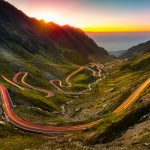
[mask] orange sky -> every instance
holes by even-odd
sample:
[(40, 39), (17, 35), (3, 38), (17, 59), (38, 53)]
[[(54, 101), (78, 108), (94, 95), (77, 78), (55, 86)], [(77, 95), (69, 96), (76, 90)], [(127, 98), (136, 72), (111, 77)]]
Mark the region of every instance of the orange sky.
[(148, 0), (6, 0), (9, 2), (13, 4), (19, 9), (20, 9), (25, 12), (25, 13), (31, 17), (35, 17), (38, 19), (43, 19), (47, 22), (52, 21), (61, 25), (68, 24), (83, 29), (84, 31), (93, 32), (123, 32), (121, 31), (127, 32), (146, 31), (150, 31), (150, 8), (149, 10), (150, 5), (150, 1)]

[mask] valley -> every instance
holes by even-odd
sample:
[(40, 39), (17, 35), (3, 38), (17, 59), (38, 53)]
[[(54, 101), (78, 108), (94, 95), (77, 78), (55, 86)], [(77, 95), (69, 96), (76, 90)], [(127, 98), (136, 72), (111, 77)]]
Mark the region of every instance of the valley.
[[(24, 12), (20, 10), (5, 0), (0, 0), (0, 150), (94, 150), (149, 150), (150, 146), (150, 57), (150, 41), (145, 42), (136, 45), (124, 51), (116, 51), (118, 57), (112, 55), (115, 53), (109, 53), (99, 42), (97, 43), (87, 35), (89, 35), (79, 28), (68, 25), (59, 25), (53, 22), (48, 22), (27, 16)], [(117, 35), (118, 43), (120, 44), (121, 36), (125, 34), (132, 40), (137, 35), (142, 35), (148, 37), (143, 33), (134, 34), (121, 33), (113, 33)], [(102, 33), (103, 39), (107, 40), (109, 33)], [(111, 45), (111, 41), (116, 42), (114, 37), (112, 36), (109, 44)], [(91, 33), (93, 35), (98, 35), (101, 33)], [(112, 45), (119, 48), (119, 45)]]
[[(7, 121), (13, 123), (14, 125), (26, 130), (39, 132), (44, 133), (52, 133), (63, 132), (79, 130), (84, 130), (91, 127), (92, 126), (97, 125), (95, 124), (99, 121), (96, 121), (89, 123), (81, 125), (71, 126), (62, 127), (50, 126), (41, 126), (36, 124), (32, 124), (23, 120), (22, 120), (15, 115), (12, 110), (13, 106), (11, 99), (5, 86), (1, 85), (2, 103), (3, 109), (5, 110), (4, 113)], [(119, 113), (128, 108), (137, 98), (140, 94), (142, 92), (150, 85), (150, 79), (148, 79), (128, 98), (125, 102), (114, 111), (115, 113)], [(23, 75), (22, 81), (23, 85), (32, 89), (35, 90), (49, 94), (45, 97), (52, 97), (53, 95), (53, 93), (47, 90), (41, 89), (33, 86), (25, 82), (24, 79), (25, 78), (27, 74), (26, 73), (24, 77)], [(67, 76), (66, 81), (68, 83), (70, 88), (71, 84), (69, 81), (69, 78), (77, 73), (83, 69), (83, 67), (80, 67), (80, 68)], [(78, 93), (67, 93), (70, 94), (76, 95), (80, 94), (82, 94), (85, 92), (80, 92)], [(15, 83), (17, 81), (17, 77), (15, 75), (14, 79)], [(96, 64), (95, 66), (100, 66)], [(95, 70), (94, 73), (92, 74), (95, 74)], [(18, 72), (17, 75), (18, 77)], [(90, 90), (92, 90), (91, 88)], [(98, 71), (99, 73), (99, 70)], [(60, 82), (61, 84), (61, 81)]]
[[(147, 69), (141, 69), (137, 71), (132, 71), (125, 67), (130, 64), (132, 66), (139, 66), (140, 63), (144, 62), (145, 59), (149, 58), (149, 54), (144, 54), (142, 60), (140, 56), (133, 60), (124, 61), (116, 60), (112, 63), (104, 64), (105, 68), (100, 65), (102, 67), (102, 71), (98, 70), (99, 66), (92, 66), (91, 64), (90, 70), (85, 68), (85, 72), (82, 72), (83, 67), (74, 67), (77, 68), (66, 75), (68, 76), (64, 76), (65, 80), (54, 80), (54, 84), (59, 88), (59, 90), (52, 85), (51, 90), (45, 90), (50, 88), (49, 82), (44, 82), (46, 86), (39, 86), (41, 85), (37, 82), (41, 81), (35, 77), (35, 79), (30, 77), (30, 74), (24, 78), (24, 72), (15, 73), (14, 72), (15, 76), (9, 75), (9, 81), (2, 79), (3, 83), (12, 89), (14, 93), (11, 98), (14, 104), (15, 101), (15, 107), (11, 107), (11, 109), (14, 108), (14, 113), (20, 118), (34, 125), (40, 125), (42, 129), (47, 126), (51, 128), (47, 132), (56, 133), (76, 130), (77, 133), (68, 133), (71, 137), (75, 134), (78, 138), (79, 142), (83, 135), (84, 138), (88, 135), (92, 134), (93, 130), (95, 133), (90, 139), (88, 138), (87, 142), (93, 143), (102, 134), (105, 133), (105, 129), (109, 128), (113, 123), (117, 121), (119, 126), (120, 121), (124, 119), (129, 114), (140, 108), (141, 109), (139, 97), (142, 91), (144, 97), (149, 90), (144, 89), (149, 85), (149, 68), (147, 65)], [(30, 100), (31, 99), (33, 105), (25, 104), (24, 106), (16, 103), (21, 97), (21, 95), (26, 97), (27, 96), (31, 96), (27, 99)], [(89, 81), (91, 82), (83, 80), (84, 78), (80, 80), (75, 80), (76, 77), (84, 73), (89, 73), (95, 78)], [(20, 131), (17, 128), (17, 135), (12, 135), (15, 137), (21, 134), (27, 134), (25, 137), (33, 134), (33, 139), (35, 133), (27, 133), (26, 131)], [(54, 111), (50, 112), (41, 105), (44, 102), (49, 105)], [(85, 94), (80, 91), (86, 91), (89, 83), (93, 87)], [(61, 103), (55, 101), (58, 97), (63, 99), (67, 98), (66, 101), (61, 101)], [(77, 84), (84, 84), (84, 82), (86, 86), (82, 86), (79, 88), (73, 86)], [(4, 93), (6, 92), (6, 97), (10, 97), (7, 94), (7, 90), (2, 86), (1, 88)], [(49, 136), (46, 137), (42, 135), (37, 137), (41, 140), (44, 138), (48, 138)], [(28, 128), (23, 129), (24, 130), (35, 132), (39, 132)], [(83, 130), (83, 133), (81, 137), (78, 134), (79, 130)], [(102, 79), (94, 84), (90, 83), (99, 80), (99, 76)], [(51, 95), (49, 97), (45, 97), (49, 91)], [(3, 135), (7, 136), (7, 131), (3, 131)], [(42, 103), (37, 104), (37, 99), (39, 99)], [(3, 121), (6, 123), (1, 126), (7, 126), (7, 121)], [(36, 99), (35, 95), (39, 95), (40, 98)], [(106, 120), (113, 120), (110, 122), (106, 123)], [(137, 84), (140, 85), (138, 89), (136, 86)], [(36, 100), (32, 101), (32, 96)], [(56, 139), (60, 139), (60, 134)], [(14, 86), (11, 82), (17, 85), (18, 86)], [(61, 91), (62, 89), (65, 90), (65, 93)], [(10, 126), (8, 129), (13, 131)], [(100, 75), (104, 76), (105, 74), (105, 79)], [(76, 90), (75, 94), (72, 90)], [(127, 99), (130, 95), (131, 95), (131, 98)], [(9, 104), (12, 104), (11, 99)], [(44, 133), (46, 131), (39, 131)], [(25, 148), (27, 145), (28, 141), (25, 145)], [(93, 129), (87, 130), (92, 127)], [(21, 102), (25, 103), (25, 100)], [(24, 137), (20, 137), (20, 141), (21, 139)], [(33, 147), (37, 147), (34, 144)], [(36, 78), (37, 83), (35, 82)], [(133, 102), (135, 103), (133, 106)], [(16, 87), (19, 86), (20, 88)], [(99, 86), (100, 88), (96, 87)], [(131, 88), (136, 87), (133, 89)], [(95, 120), (92, 122), (90, 121)], [(4, 72), (3, 75), (4, 78)]]

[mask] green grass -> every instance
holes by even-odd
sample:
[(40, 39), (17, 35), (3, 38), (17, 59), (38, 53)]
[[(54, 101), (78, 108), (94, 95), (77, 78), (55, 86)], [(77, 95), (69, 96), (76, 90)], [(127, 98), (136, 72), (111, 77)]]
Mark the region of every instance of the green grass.
[[(73, 105), (69, 103), (68, 107), (73, 110), (80, 109), (80, 111), (78, 112), (74, 112), (72, 115), (76, 118), (98, 118), (111, 111), (115, 110), (132, 92), (142, 83), (150, 76), (150, 71), (149, 70), (145, 70), (144, 66), (139, 71), (134, 71), (127, 69), (122, 70), (122, 66), (128, 63), (133, 64), (135, 60), (131, 60), (128, 62), (124, 62), (120, 64), (118, 62), (114, 62), (115, 64), (113, 69), (110, 74), (106, 76), (106, 78), (102, 80), (96, 85), (92, 86), (92, 90), (89, 95), (82, 95), (75, 99)], [(71, 114), (68, 110), (68, 112), (71, 117)]]
[[(25, 91), (22, 91), (4, 81), (1, 77), (0, 79), (0, 83), (4, 84), (13, 91), (12, 102), (18, 106), (15, 109), (16, 114), (22, 118), (29, 121), (36, 123), (45, 124), (51, 124), (64, 125), (85, 123), (97, 118), (102, 118), (99, 122), (97, 126), (91, 130), (85, 131), (89, 140), (93, 137), (93, 140), (97, 140), (99, 136), (107, 131), (110, 125), (114, 124), (120, 120), (120, 116), (107, 112), (111, 112), (117, 108), (134, 90), (150, 76), (149, 58), (149, 54), (144, 55), (120, 64), (117, 62), (111, 62), (114, 64), (114, 68), (111, 70), (109, 75), (106, 75), (106, 78), (102, 80), (97, 84), (92, 86), (92, 91), (90, 91), (88, 95), (81, 95), (77, 97), (75, 96), (56, 93), (54, 97), (49, 98), (45, 98), (43, 93), (29, 89)], [(6, 60), (6, 54), (0, 53), (0, 73), (4, 73), (10, 80), (16, 72), (21, 69), (30, 73), (26, 81), (28, 83), (35, 86), (44, 88), (45, 89), (54, 90), (49, 83), (49, 79), (58, 79), (63, 80), (64, 85), (65, 83), (64, 78), (69, 74), (80, 67), (78, 65), (70, 64), (71, 65), (63, 64), (55, 64), (46, 58), (41, 57), (37, 54), (34, 56), (28, 55), (24, 53), (19, 56), (18, 54), (12, 55), (8, 55)], [(31, 148), (37, 148), (44, 143), (44, 137), (33, 134), (28, 134), (28, 132), (24, 132), (14, 128), (13, 126), (5, 125), (0, 125), (0, 144), (3, 149), (13, 148), (20, 149), (24, 149), (31, 145), (30, 149)], [(85, 89), (87, 89), (87, 85), (92, 82), (97, 80), (97, 77), (93, 77), (91, 72), (84, 70), (72, 77), (71, 82), (73, 83), (73, 87), (68, 89), (68, 91), (79, 91)], [(61, 107), (64, 103), (66, 110), (65, 114), (61, 114)], [(141, 95), (143, 96), (149, 93), (149, 88)], [(78, 137), (82, 137), (81, 133)], [(39, 142), (35, 141), (39, 139)]]
[(45, 143), (45, 139), (38, 136), (39, 135), (34, 136), (36, 135), (15, 135), (13, 136), (9, 136), (4, 138), (0, 138), (0, 140), (1, 150), (15, 150), (13, 149), (17, 150), (32, 149), (38, 149), (39, 147), (40, 146)]
[[(96, 143), (100, 141), (103, 143), (112, 141), (114, 139), (117, 137), (118, 137), (124, 132), (131, 126), (136, 125), (134, 124), (139, 123), (140, 118), (149, 112), (150, 104), (147, 103), (143, 101), (143, 105), (140, 104), (139, 101), (138, 102), (127, 110), (120, 113), (109, 113), (106, 115), (96, 123), (98, 124), (92, 128), (91, 129), (91, 130), (86, 133), (85, 134), (86, 138), (88, 143)], [(144, 108), (143, 106), (144, 104)]]

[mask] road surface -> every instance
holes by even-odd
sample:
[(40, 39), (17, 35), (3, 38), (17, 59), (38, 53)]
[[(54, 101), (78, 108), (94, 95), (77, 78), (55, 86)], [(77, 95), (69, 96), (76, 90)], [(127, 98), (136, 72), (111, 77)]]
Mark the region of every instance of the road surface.
[[(16, 73), (16, 74), (13, 78), (13, 82), (16, 84), (21, 84), (22, 85), (30, 88), (36, 90), (47, 94), (46, 97), (51, 97), (55, 94), (53, 92), (48, 90), (33, 86), (27, 83), (26, 83), (25, 79), (27, 78), (28, 74), (27, 72), (20, 72)], [(18, 82), (18, 77), (22, 74), (24, 74), (21, 80), (22, 84)]]
[[(8, 122), (10, 122), (19, 128), (29, 131), (44, 133), (61, 133), (65, 132), (74, 131), (84, 130), (90, 128), (98, 123), (95, 121), (88, 123), (80, 125), (68, 126), (61, 126), (43, 125), (35, 124), (27, 121), (20, 118), (13, 112), (11, 99), (7, 90), (5, 86), (4, 85), (0, 85), (0, 89), (2, 102), (2, 106), (5, 113), (5, 116)], [(118, 113), (122, 111), (127, 109), (137, 98), (141, 93), (142, 92), (150, 85), (150, 78), (147, 80), (134, 92), (131, 95), (125, 102), (114, 111), (116, 113)]]
[(22, 90), (26, 90), (24, 88), (13, 82), (4, 76), (2, 74), (2, 78), (9, 83), (10, 83), (15, 86)]
[[(67, 84), (68, 82), (68, 86), (64, 86), (62, 85), (62, 81), (61, 80), (50, 80), (50, 84), (58, 91), (64, 94), (78, 95), (83, 94), (89, 94), (84, 92), (86, 92), (91, 90), (91, 85), (93, 85), (97, 83), (100, 79), (99, 78), (96, 82), (89, 84), (88, 85), (88, 89), (84, 90), (85, 91), (75, 92), (67, 92), (61, 89), (60, 87), (70, 87), (72, 86), (72, 83), (68, 80), (72, 79), (70, 78), (79, 72), (84, 69), (87, 69), (93, 72), (93, 76), (101, 77), (102, 76), (101, 73), (101, 66), (97, 64), (91, 64), (91, 68), (92, 67), (96, 66), (98, 70), (98, 73), (92, 69), (88, 67), (84, 67), (82, 66), (78, 69), (67, 76), (65, 80), (66, 82)], [(59, 82), (59, 86), (55, 84), (57, 82), (55, 81)]]
[[(88, 129), (97, 124), (98, 120), (96, 121), (92, 121), (92, 122), (79, 125), (63, 126), (44, 125), (36, 124), (22, 119), (15, 114), (13, 110), (13, 105), (10, 97), (6, 87), (5, 86), (1, 84), (0, 86), (0, 90), (2, 103), (3, 110), (7, 121), (15, 125), (16, 127), (29, 131), (43, 133), (60, 133), (72, 131), (76, 131)], [(126, 110), (136, 101), (139, 96), (150, 84), (150, 78), (140, 85), (140, 87), (133, 92), (115, 111), (114, 109), (114, 113), (119, 113)], [(25, 80), (28, 75), (28, 73), (25, 73), (21, 72), (17, 74), (16, 75), (13, 79), (14, 82), (12, 83), (12, 81), (8, 80), (6, 77), (2, 76), (5, 80), (14, 85), (17, 86), (15, 85), (19, 86), (15, 83), (18, 83), (17, 79), (20, 74), (24, 74), (22, 81), (23, 84), (30, 88), (35, 89), (48, 94), (50, 96), (52, 96), (54, 94), (50, 91), (46, 90), (32, 86), (25, 82)], [(69, 83), (70, 76), (72, 76), (80, 70), (81, 68), (71, 74), (67, 80), (69, 82), (68, 84), (69, 87), (70, 85)]]
[(130, 105), (134, 103), (138, 97), (150, 84), (150, 78), (148, 79), (137, 89), (121, 104), (114, 112), (118, 113), (119, 112), (127, 109)]
[(41, 125), (32, 123), (27, 121), (20, 118), (13, 112), (11, 103), (11, 99), (5, 86), (4, 85), (0, 85), (0, 89), (2, 102), (2, 106), (5, 113), (5, 116), (8, 122), (10, 122), (19, 128), (29, 131), (44, 133), (59, 133), (73, 131), (83, 130), (89, 128), (93, 126), (98, 122), (96, 121), (95, 121), (88, 123), (80, 125), (68, 126), (59, 126), (45, 125)]
[(66, 86), (62, 85), (62, 82), (60, 80), (56, 80), (54, 81), (58, 81), (60, 86), (63, 87), (71, 87), (72, 85), (73, 84), (69, 81), (72, 76), (73, 76), (85, 68), (86, 67), (81, 66), (80, 68), (74, 71), (70, 74), (69, 74), (65, 80), (68, 85)]

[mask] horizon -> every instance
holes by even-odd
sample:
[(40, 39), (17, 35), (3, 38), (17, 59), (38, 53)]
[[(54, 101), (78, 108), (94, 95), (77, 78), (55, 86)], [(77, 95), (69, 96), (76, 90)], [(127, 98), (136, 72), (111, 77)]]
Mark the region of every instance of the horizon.
[(67, 24), (81, 29), (85, 32), (89, 33), (94, 32), (92, 33), (123, 32), (150, 32), (150, 20), (146, 19), (149, 17), (150, 11), (149, 9), (150, 1), (142, 0), (144, 1), (136, 0), (128, 1), (112, 0), (105, 1), (103, 0), (99, 1), (95, 0), (92, 1), (88, 0), (75, 0), (77, 1), (71, 0), (58, 0), (52, 1), (54, 0), (25, 0), (27, 1), (21, 0), (5, 0), (12, 4), (30, 17), (34, 17), (39, 20), (43, 19), (46, 22), (54, 22), (60, 25), (65, 25)]
[(103, 46), (107, 51), (114, 51), (127, 50), (132, 47), (139, 44), (144, 43), (148, 41), (149, 41), (150, 37), (150, 32), (103, 32), (105, 33), (99, 32), (101, 33), (95, 32), (96, 33), (92, 32), (87, 32), (86, 34), (96, 42), (99, 46)]

